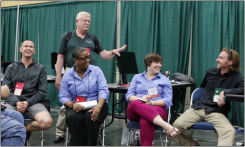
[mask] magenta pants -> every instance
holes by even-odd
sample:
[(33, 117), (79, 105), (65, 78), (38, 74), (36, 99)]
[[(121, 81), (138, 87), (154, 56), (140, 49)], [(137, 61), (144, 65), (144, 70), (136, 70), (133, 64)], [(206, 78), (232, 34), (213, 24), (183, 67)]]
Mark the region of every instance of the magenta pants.
[(160, 115), (163, 120), (165, 121), (167, 117), (167, 113), (165, 109), (163, 107), (157, 106), (150, 106), (139, 100), (133, 100), (135, 101), (131, 102), (127, 108), (127, 116), (129, 120), (134, 121), (139, 121), (140, 126), (140, 130), (141, 146), (152, 146), (152, 142), (154, 138), (155, 126), (153, 123), (153, 119), (158, 115)]

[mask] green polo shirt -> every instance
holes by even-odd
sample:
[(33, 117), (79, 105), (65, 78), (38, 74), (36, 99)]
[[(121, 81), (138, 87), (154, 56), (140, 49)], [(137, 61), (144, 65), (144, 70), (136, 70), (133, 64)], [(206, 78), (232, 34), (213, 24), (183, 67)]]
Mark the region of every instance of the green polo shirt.
[(75, 31), (76, 30), (73, 30), (72, 35), (67, 45), (67, 53), (65, 54), (65, 50), (66, 46), (65, 47), (66, 37), (68, 32), (64, 33), (61, 38), (60, 45), (58, 50), (58, 54), (59, 54), (66, 55), (66, 63), (64, 64), (68, 64), (69, 68), (70, 67), (74, 65), (74, 61), (72, 57), (72, 53), (73, 49), (74, 49), (79, 46), (82, 47), (89, 48), (90, 50), (90, 64), (94, 65), (95, 63), (95, 52), (99, 55), (100, 52), (104, 50), (105, 50), (98, 38), (98, 47), (99, 48), (95, 49), (94, 40), (93, 36), (89, 33), (87, 33), (85, 37), (83, 39), (78, 36), (77, 35)]

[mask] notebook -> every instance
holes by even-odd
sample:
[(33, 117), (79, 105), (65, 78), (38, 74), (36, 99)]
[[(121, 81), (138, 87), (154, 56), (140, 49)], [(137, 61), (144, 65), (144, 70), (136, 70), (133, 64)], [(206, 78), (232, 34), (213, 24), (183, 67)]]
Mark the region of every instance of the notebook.
[(97, 100), (93, 100), (91, 101), (82, 102), (76, 103), (82, 105), (86, 108), (84, 109), (87, 109), (92, 108), (96, 106), (97, 104)]

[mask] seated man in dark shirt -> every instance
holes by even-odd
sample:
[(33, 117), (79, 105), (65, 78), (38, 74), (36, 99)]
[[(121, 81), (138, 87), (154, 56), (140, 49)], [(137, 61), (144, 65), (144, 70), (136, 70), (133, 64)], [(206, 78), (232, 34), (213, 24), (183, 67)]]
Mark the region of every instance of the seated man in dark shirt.
[(47, 76), (46, 71), (44, 66), (34, 61), (33, 55), (35, 52), (34, 43), (30, 40), (26, 40), (21, 43), (20, 51), (22, 55), (20, 60), (13, 63), (8, 66), (4, 75), (3, 84), (8, 86), (10, 90), (10, 94), (8, 100), (7, 98), (5, 106), (9, 109), (16, 110), (20, 112), (20, 113), (24, 113), (34, 120), (33, 122), (25, 126), (27, 132), (34, 131), (45, 130), (51, 127), (52, 123), (52, 119), (50, 113), (42, 103), (44, 101), (47, 94)]
[[(215, 129), (218, 134), (218, 146), (232, 146), (234, 139), (235, 135), (235, 131), (231, 124), (227, 118), (228, 113), (230, 110), (230, 102), (223, 102), (224, 96), (226, 94), (237, 94), (244, 95), (244, 80), (243, 75), (239, 73), (240, 69), (240, 59), (239, 55), (235, 50), (224, 48), (216, 60), (218, 64), (216, 68), (211, 69), (207, 70), (206, 74), (204, 78), (200, 87), (206, 87), (200, 100), (194, 104), (192, 109), (187, 110), (174, 122), (173, 126), (179, 129), (182, 133), (178, 136), (181, 145), (188, 146), (194, 146), (199, 144), (191, 138), (190, 134), (188, 129), (195, 123), (201, 121), (205, 121), (213, 124)], [(214, 94), (215, 88), (222, 88), (218, 100), (214, 101)]]

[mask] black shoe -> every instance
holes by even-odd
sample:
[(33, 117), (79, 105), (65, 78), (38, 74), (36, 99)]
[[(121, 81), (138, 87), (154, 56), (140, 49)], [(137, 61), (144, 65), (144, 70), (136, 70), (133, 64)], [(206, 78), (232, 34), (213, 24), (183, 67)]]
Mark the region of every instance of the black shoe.
[(55, 143), (59, 143), (64, 140), (64, 138), (57, 135), (54, 139), (53, 143), (54, 142)]

